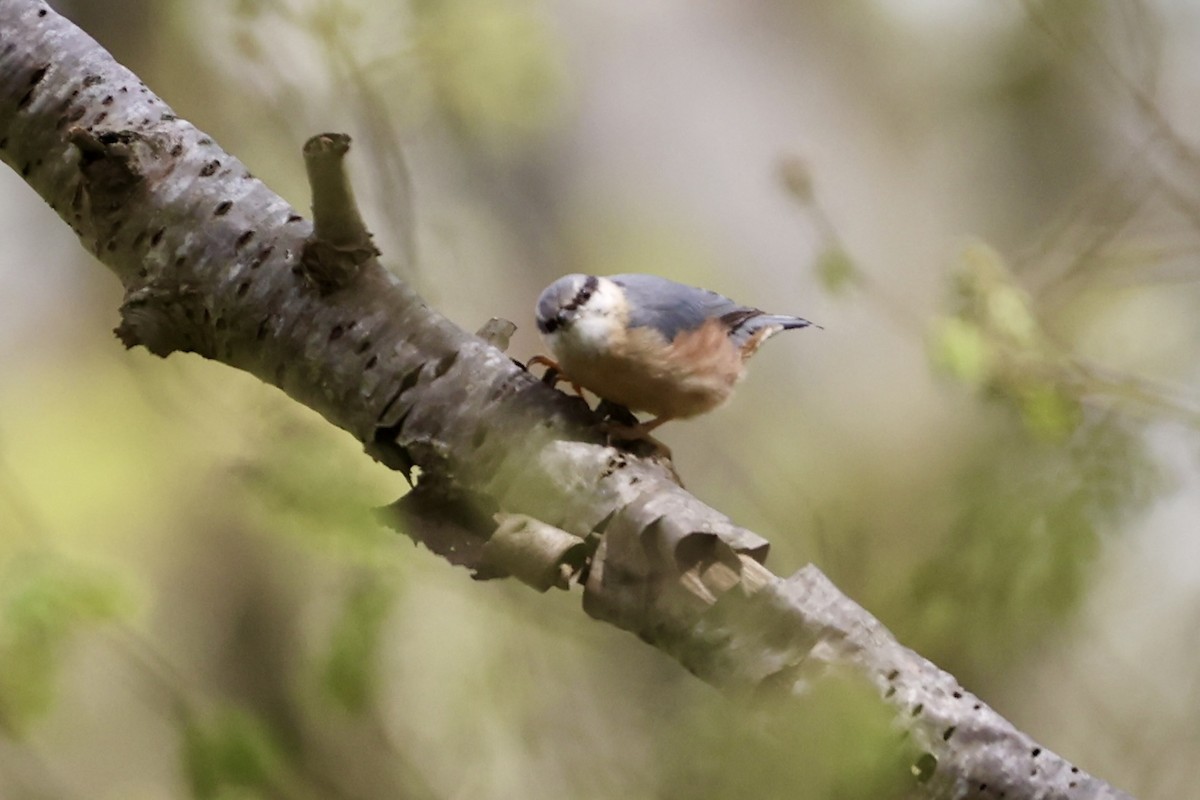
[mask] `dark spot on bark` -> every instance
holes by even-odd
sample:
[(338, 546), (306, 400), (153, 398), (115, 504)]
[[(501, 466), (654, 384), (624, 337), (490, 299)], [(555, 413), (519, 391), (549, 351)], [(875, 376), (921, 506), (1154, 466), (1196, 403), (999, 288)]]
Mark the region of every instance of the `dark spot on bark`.
[(40, 9), (38, 12), (37, 16), (40, 18), (46, 16), (48, 10), (44, 9)]
[(74, 122), (83, 117), (86, 112), (85, 108), (82, 106), (77, 106), (71, 110), (67, 117), (67, 122)]
[(378, 359), (376, 355), (372, 355), (364, 365), (364, 369), (368, 370), (373, 368), (377, 365)]
[(956, 726), (951, 726), (946, 728), (942, 735), (943, 740), (948, 741), (954, 733), (956, 729)]
[(220, 162), (217, 160), (212, 160), (204, 165), (201, 169), (199, 175), (202, 177), (209, 177), (213, 175), (220, 166)]
[(242, 178), (246, 180), (252, 180), (254, 177), (252, 173), (246, 170), (243, 174)]
[(1072, 774), (1078, 774), (1080, 769), (1076, 766), (1072, 766), (1070, 770)]
[(143, 118), (140, 123), (140, 127), (146, 128), (145, 127), (149, 126), (150, 122), (149, 118)]
[(106, 244), (106, 249), (111, 252), (116, 250), (116, 240), (109, 240)]
[(956, 699), (961, 699), (963, 696), (962, 692), (958, 691), (953, 691), (952, 696)]
[(140, 278), (144, 278), (148, 276), (148, 270), (144, 267), (138, 269), (137, 274)]
[(233, 203), (230, 201), (223, 201), (217, 205), (214, 211), (214, 216), (224, 216), (232, 207)]
[(297, 214), (293, 213), (287, 217), (286, 223), (292, 223), (302, 221), (303, 217)]
[(973, 710), (977, 711), (982, 709), (982, 705), (978, 703), (977, 703), (973, 705)]
[(256, 269), (260, 267), (273, 251), (273, 246), (268, 245), (259, 251), (251, 262), (249, 267), (252, 269)]
[(6, 149), (8, 141), (7, 137), (0, 137), (0, 150)]
[(899, 670), (893, 669), (888, 673), (886, 677), (889, 682), (894, 681), (899, 677)]
[(335, 325), (331, 330), (329, 336), (329, 342), (335, 341), (340, 338), (344, 334), (344, 330), (343, 326), (339, 325)]
[(31, 74), (28, 89), (21, 98), (18, 104), (18, 109), (23, 108), (31, 102), (35, 90), (37, 86), (44, 78), (49, 68), (49, 64), (41, 64)]
[(413, 388), (419, 382), (420, 374), (423, 365), (410, 369), (402, 378), (396, 396), (398, 397)]
[(978, 789), (981, 793), (987, 790), (988, 784), (986, 783), (980, 783)]
[(180, 144), (176, 144), (171, 148), (170, 154), (172, 157), (176, 157), (180, 156), (183, 152), (184, 147)]
[(224, 331), (227, 327), (227, 320), (223, 317), (218, 317), (215, 322), (214, 326), (217, 331)]
[(915, 717), (920, 715), (923, 710), (923, 704), (919, 703), (911, 710), (911, 716)]
[(359, 343), (359, 345), (356, 351), (359, 355), (365, 352), (371, 347), (371, 342), (368, 338)]
[(213, 144), (213, 140), (208, 137), (203, 137), (196, 142), (202, 146), (207, 146)]
[(202, 315), (203, 321), (206, 325), (211, 321), (212, 317), (210, 309), (204, 306)]
[(937, 759), (932, 753), (923, 753), (914, 763), (915, 775), (918, 783), (923, 783), (928, 782), (936, 770), (937, 766)]
[(165, 233), (165, 228), (158, 228), (154, 233), (151, 238), (151, 246), (158, 246), (162, 240)]
[(885, 698), (889, 698), (893, 696), (896, 692), (896, 686), (890, 686), (885, 693)]
[(118, 90), (121, 93), (127, 93), (129, 87), (123, 86)]
[(97, 115), (96, 119), (94, 120), (93, 125), (101, 123), (107, 116), (107, 112), (103, 111)]
[(1036, 758), (1041, 754), (1042, 750), (1040, 747), (1034, 747), (1031, 752), (1031, 757)]
[(266, 337), (270, 320), (269, 316), (260, 321), (256, 334), (256, 341), (263, 341)]
[(434, 367), (433, 376), (436, 379), (441, 377), (449, 371), (456, 361), (458, 357), (457, 351), (454, 351), (441, 358)]
[(32, 169), (32, 166), (30, 162), (24, 162), (26, 163), (22, 166), (21, 173), (23, 177), (28, 177)]
[(178, 269), (184, 265), (186, 260), (186, 256), (180, 255), (175, 259), (174, 263), (174, 267)]
[(237, 296), (242, 297), (246, 295), (250, 286), (250, 281), (244, 281), (237, 287)]
[(111, 105), (114, 101), (113, 95), (107, 95), (101, 102), (102, 105), (107, 106)]
[(235, 249), (241, 249), (253, 239), (255, 234), (253, 230), (247, 230), (238, 237), (235, 243)]
[(164, 113), (160, 115), (160, 121), (167, 122), (176, 120), (177, 116), (171, 113)]
[(84, 88), (87, 88), (103, 82), (103, 78), (99, 75), (91, 74), (84, 77), (83, 84)]

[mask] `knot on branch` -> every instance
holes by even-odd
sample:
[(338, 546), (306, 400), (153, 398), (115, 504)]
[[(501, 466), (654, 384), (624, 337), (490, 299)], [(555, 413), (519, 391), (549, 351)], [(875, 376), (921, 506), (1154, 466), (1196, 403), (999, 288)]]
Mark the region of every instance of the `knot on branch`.
[(68, 139), (80, 152), (79, 164), (81, 176), (80, 189), (76, 196), (77, 210), (95, 215), (109, 215), (124, 209), (134, 193), (146, 180), (141, 161), (152, 147), (144, 136), (134, 131), (95, 131), (75, 126), (68, 133)]
[(141, 344), (153, 354), (164, 357), (175, 351), (194, 352), (206, 357), (215, 356), (215, 344), (208, 321), (210, 314), (204, 301), (204, 294), (198, 289), (185, 285), (169, 288), (156, 285), (148, 285), (128, 290), (120, 309), (122, 321), (114, 331), (117, 337), (128, 349)]
[(349, 149), (350, 137), (344, 134), (328, 133), (315, 136), (306, 141), (303, 151), (312, 194), (314, 229), (304, 246), (301, 258), (301, 266), (307, 278), (323, 294), (330, 293), (352, 282), (364, 264), (379, 255), (357, 207), (344, 166), (344, 158)]

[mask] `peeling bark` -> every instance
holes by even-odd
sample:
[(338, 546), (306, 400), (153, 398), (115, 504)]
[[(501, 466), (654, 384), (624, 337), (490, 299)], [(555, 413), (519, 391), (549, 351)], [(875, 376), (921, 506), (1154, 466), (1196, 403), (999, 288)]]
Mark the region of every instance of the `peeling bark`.
[[(333, 217), (332, 235), (315, 235), (311, 224), (199, 130), (181, 118), (83, 32), (36, 0), (0, 0), (0, 158), (25, 178), (126, 288), (118, 337), (161, 356), (187, 350), (244, 370), (279, 388), (359, 439), (368, 453), (409, 477), (417, 466), (423, 476), (389, 516), (450, 560), (487, 575), (513, 574), (543, 590), (575, 574), (585, 586), (584, 609), (666, 650), (706, 682), (739, 692), (798, 695), (828, 670), (858, 675), (875, 687), (907, 734), (912, 766), (910, 795), (933, 798), (1120, 798), (1128, 796), (1037, 745), (932, 664), (899, 644), (880, 623), (843, 595), (812, 565), (784, 581), (764, 569), (768, 543), (682, 490), (668, 465), (606, 446), (587, 406), (541, 383), (490, 343), (505, 338), (505, 325), (492, 325), (487, 341), (457, 328), (378, 264), (367, 236), (340, 237), (347, 227)], [(306, 244), (330, 240), (353, 251), (356, 267), (345, 274), (305, 261)]]

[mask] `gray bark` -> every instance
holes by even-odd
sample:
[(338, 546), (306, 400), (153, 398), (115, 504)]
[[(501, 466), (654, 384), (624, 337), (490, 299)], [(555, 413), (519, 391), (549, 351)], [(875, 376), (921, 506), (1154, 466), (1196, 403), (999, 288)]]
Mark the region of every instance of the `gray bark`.
[(377, 263), (366, 239), (358, 244), (355, 267), (324, 281), (301, 256), (320, 243), (310, 223), (202, 132), (181, 118), (83, 32), (37, 0), (0, 0), (0, 158), (25, 178), (126, 288), (118, 337), (162, 356), (187, 350), (252, 373), (357, 437), (370, 454), (409, 477), (416, 466), (421, 476), (392, 518), (446, 557), (486, 575), (512, 574), (541, 589), (579, 579), (587, 613), (634, 632), (716, 687), (784, 698), (801, 694), (826, 672), (853, 675), (873, 686), (907, 736), (909, 795), (930, 798), (1122, 798), (1124, 794), (1036, 744), (927, 660), (900, 645), (880, 623), (840, 592), (812, 565), (783, 580), (762, 567), (768, 544), (683, 490), (667, 463), (607, 446), (588, 407), (538, 381), (487, 341), (458, 329)]

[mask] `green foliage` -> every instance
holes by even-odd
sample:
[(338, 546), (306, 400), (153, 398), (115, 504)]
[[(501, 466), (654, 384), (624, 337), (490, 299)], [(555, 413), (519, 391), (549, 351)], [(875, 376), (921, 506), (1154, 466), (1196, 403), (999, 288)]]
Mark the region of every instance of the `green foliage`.
[(245, 710), (227, 707), (205, 719), (189, 718), (184, 726), (183, 761), (192, 796), (201, 800), (268, 797), (275, 794), (269, 790), (280, 782), (283, 771), (283, 760), (279, 749), (265, 724)]
[(533, 4), (519, 0), (416, 0), (411, 4), (417, 21), (412, 46), (424, 69), (438, 107), (456, 128), (469, 137), (501, 149), (517, 145), (542, 132), (558, 116), (564, 78), (553, 35)]
[(1065, 443), (1057, 444), (1017, 435), (1007, 426), (981, 444), (976, 465), (970, 471), (960, 494), (965, 503), (943, 544), (915, 574), (911, 596), (900, 603), (919, 612), (916, 618), (890, 621), (900, 628), (903, 639), (951, 670), (981, 666), (1026, 650), (1030, 641), (1053, 628), (1082, 601), (1104, 534), (1117, 531), (1161, 490), (1162, 474), (1146, 452), (1140, 430), (1114, 418), (1083, 423)]
[(341, 615), (333, 629), (330, 643), (321, 668), (320, 679), (323, 692), (338, 705), (351, 713), (360, 714), (367, 711), (376, 698), (379, 681), (379, 660), (383, 626), (393, 605), (396, 593), (390, 577), (369, 576), (356, 583), (344, 601)]
[(1028, 431), (1049, 440), (1061, 440), (1070, 435), (1083, 420), (1080, 408), (1083, 382), (1067, 355), (1048, 338), (1037, 320), (1030, 297), (1020, 288), (1001, 256), (989, 246), (977, 242), (965, 249), (954, 273), (951, 312), (935, 322), (928, 341), (931, 362), (944, 373), (981, 391), (987, 396), (1003, 400), (1019, 413)]
[(128, 598), (119, 583), (110, 575), (47, 557), (32, 562), (28, 559), (18, 559), (5, 570), (0, 611), (0, 726), (9, 736), (22, 736), (32, 722), (47, 712), (54, 703), (57, 678), (72, 637), (81, 630), (118, 618), (129, 610)]
[[(262, 437), (259, 450), (236, 465), (233, 471), (237, 481), (230, 489), (239, 493), (241, 504), (266, 529), (280, 531), (352, 561), (396, 564), (395, 535), (379, 524), (374, 509), (393, 501), (404, 485), (397, 485), (395, 473), (366, 460), (346, 436), (310, 414), (293, 414), (289, 408), (273, 419), (277, 428)], [(277, 467), (282, 463), (289, 465), (285, 470)]]
[(920, 754), (899, 747), (889, 711), (879, 702), (877, 693), (860, 682), (824, 675), (817, 690), (798, 699), (759, 708), (757, 712), (748, 712), (746, 706), (716, 698), (714, 703), (702, 703), (694, 698), (684, 719), (663, 729), (662, 756), (665, 763), (664, 786), (658, 796), (669, 798), (787, 797), (794, 799), (880, 800), (902, 796), (906, 783), (914, 779), (911, 767)]

